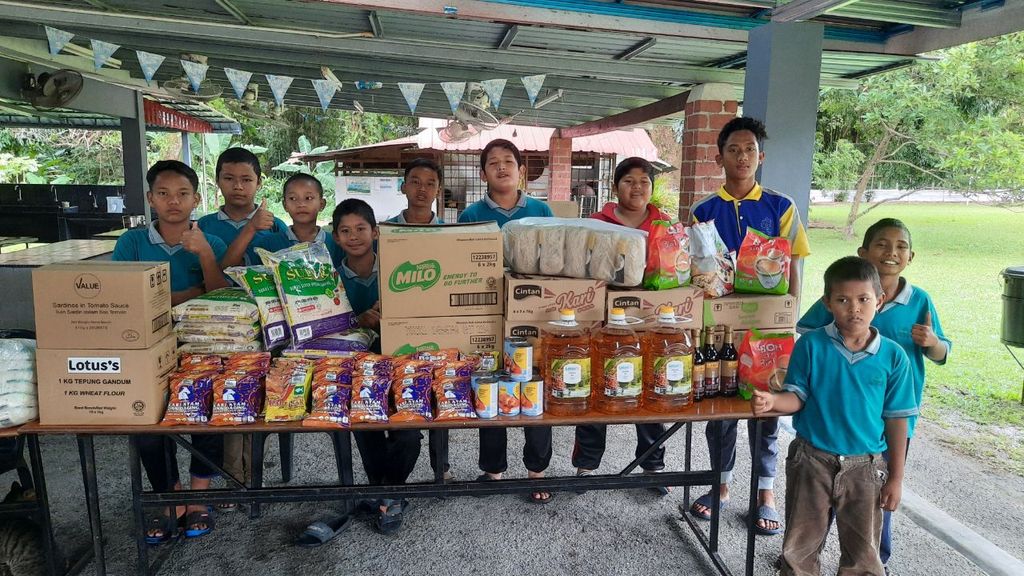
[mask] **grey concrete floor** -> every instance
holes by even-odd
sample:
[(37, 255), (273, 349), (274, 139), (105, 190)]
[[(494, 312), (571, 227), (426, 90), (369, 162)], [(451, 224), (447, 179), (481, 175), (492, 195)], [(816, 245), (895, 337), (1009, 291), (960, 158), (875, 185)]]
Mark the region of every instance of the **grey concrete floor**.
[[(359, 523), (320, 549), (306, 550), (290, 544), (308, 522), (330, 511), (328, 504), (285, 504), (264, 506), (263, 517), (251, 521), (244, 512), (218, 513), (216, 531), (205, 537), (180, 543), (172, 551), (161, 574), (202, 574), (213, 576), (260, 574), (527, 574), (550, 575), (711, 573), (711, 567), (678, 512), (683, 490), (678, 489), (665, 498), (647, 490), (589, 492), (583, 495), (558, 493), (548, 505), (531, 505), (522, 496), (494, 496), (483, 498), (417, 499), (400, 532), (387, 538), (374, 532), (368, 523)], [(928, 436), (939, 428), (924, 424), (911, 447), (906, 486), (1018, 558), (1024, 557), (1024, 479), (989, 468), (951, 450)], [(135, 557), (125, 438), (111, 437), (96, 440), (108, 574), (133, 574)], [(59, 542), (65, 551), (85, 548), (90, 542), (75, 441), (69, 437), (44, 437), (42, 444), (53, 517)], [(895, 575), (983, 574), (976, 566), (918, 525), (898, 513), (895, 520), (896, 550), (889, 567)], [(740, 426), (740, 446), (732, 504), (723, 511), (722, 548), (725, 559), (738, 574), (742, 571), (745, 536), (744, 511), (750, 468), (745, 426)], [(299, 434), (296, 440), (295, 484), (334, 482), (335, 474), (331, 445), (324, 434)], [(477, 432), (453, 431), (450, 450), (453, 471), (462, 480), (477, 476)], [(636, 437), (631, 426), (609, 427), (608, 446), (601, 472), (612, 473), (629, 463)], [(555, 429), (555, 453), (548, 475), (571, 475), (572, 428)], [(757, 539), (756, 574), (773, 574), (772, 563), (780, 552), (782, 536)], [(510, 477), (524, 477), (521, 432), (509, 433)], [(835, 573), (840, 550), (833, 532), (823, 553), (823, 574)], [(684, 440), (681, 432), (668, 443), (668, 467), (682, 469)], [(702, 466), (708, 462), (702, 424), (694, 427), (694, 462)], [(267, 446), (269, 484), (280, 482), (275, 439)], [(425, 481), (432, 478), (425, 447), (411, 481)], [(785, 508), (784, 466), (780, 464), (778, 506)], [(357, 482), (366, 482), (358, 459), (354, 466)], [(792, 437), (783, 433), (780, 450), (783, 455)], [(179, 451), (184, 476), (187, 458)], [(95, 573), (91, 564), (84, 573)]]

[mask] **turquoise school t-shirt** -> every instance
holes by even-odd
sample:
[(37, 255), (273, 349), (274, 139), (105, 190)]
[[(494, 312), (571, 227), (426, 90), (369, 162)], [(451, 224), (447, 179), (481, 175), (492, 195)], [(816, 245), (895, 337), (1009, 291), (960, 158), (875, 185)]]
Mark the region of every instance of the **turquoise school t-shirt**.
[[(204, 277), (198, 256), (184, 249), (181, 244), (168, 246), (157, 230), (157, 222), (152, 222), (148, 228), (131, 230), (122, 235), (116, 243), (112, 256), (112, 261), (141, 261), (170, 262), (170, 272), (171, 290), (175, 292), (189, 289), (203, 284)], [(204, 232), (207, 241), (210, 245), (214, 255), (218, 262), (222, 259), (227, 249), (225, 243), (216, 236)]]
[[(222, 206), (217, 212), (203, 216), (197, 222), (198, 226), (205, 232), (218, 237), (228, 246), (236, 239), (242, 229), (252, 218), (258, 209), (256, 206), (243, 220), (233, 220), (225, 213)], [(267, 232), (280, 233), (288, 229), (288, 225), (275, 216), (273, 227)]]
[[(952, 342), (944, 334), (938, 314), (930, 297), (924, 290), (901, 279), (903, 287), (894, 299), (886, 303), (873, 319), (872, 326), (876, 327), (882, 335), (896, 342), (906, 353), (909, 359), (917, 405), (919, 409), (922, 404), (925, 375), (924, 351), (912, 341), (911, 331), (914, 324), (923, 323), (930, 311), (932, 322), (932, 328), (939, 340), (940, 345), (944, 345), (947, 350), (946, 358), (936, 364), (944, 364), (952, 347)], [(822, 301), (818, 299), (797, 324), (797, 332), (802, 334), (829, 324), (834, 321), (833, 315), (829, 312)], [(908, 437), (913, 437), (918, 416), (908, 417)]]
[(796, 342), (782, 390), (796, 394), (804, 405), (793, 417), (793, 425), (798, 435), (816, 448), (833, 454), (850, 456), (881, 453), (886, 450), (885, 419), (910, 417), (918, 413), (907, 355), (899, 345), (881, 335), (873, 328), (873, 337), (866, 349), (852, 353), (846, 346), (834, 323), (804, 335)]
[[(253, 265), (262, 263), (255, 251), (257, 247), (273, 252), (294, 246), (300, 242), (290, 227), (286, 226), (284, 232), (261, 231), (255, 235), (246, 252), (246, 265)], [(345, 255), (343, 250), (335, 241), (332, 234), (321, 228), (313, 241), (325, 244), (331, 256), (333, 267), (338, 270)]]
[(502, 208), (490, 198), (489, 194), (469, 206), (459, 215), (458, 222), (463, 223), (494, 221), (501, 227), (507, 222), (528, 217), (554, 217), (550, 207), (545, 203), (530, 197), (520, 190), (517, 203), (510, 211)]
[(347, 266), (347, 258), (343, 259), (341, 263), (337, 268), (345, 289), (347, 297), (355, 315), (357, 316), (370, 309), (379, 299), (379, 286), (378, 282), (379, 272), (378, 261), (375, 255), (372, 273), (368, 278), (361, 278)]

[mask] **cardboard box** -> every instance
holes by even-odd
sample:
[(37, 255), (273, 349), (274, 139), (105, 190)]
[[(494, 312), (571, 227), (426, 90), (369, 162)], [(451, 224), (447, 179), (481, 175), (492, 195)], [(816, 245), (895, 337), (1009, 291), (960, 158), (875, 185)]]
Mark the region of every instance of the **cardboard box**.
[[(779, 333), (794, 334), (793, 328), (763, 327), (756, 328), (766, 334), (774, 334)], [(737, 350), (739, 350), (742, 342), (749, 329), (738, 329), (733, 331), (733, 343)], [(724, 341), (724, 328), (717, 328), (713, 334), (713, 341), (716, 349), (720, 349)]]
[(576, 312), (576, 321), (604, 321), (605, 317), (604, 302), (607, 289), (605, 282), (598, 280), (555, 277), (505, 273), (505, 286), (507, 301), (505, 307), (505, 319), (511, 321), (525, 321), (542, 322), (559, 320), (560, 309), (573, 308)]
[(155, 345), (171, 332), (171, 294), (168, 262), (136, 262), (84, 261), (53, 264), (34, 269), (32, 273), (35, 322), (38, 346), (47, 349), (97, 349), (120, 350), (146, 349)]
[[(681, 287), (668, 290), (657, 291), (609, 289), (607, 295), (607, 309), (609, 313), (614, 308), (624, 308), (626, 315), (644, 320), (645, 324), (637, 325), (635, 329), (649, 328), (656, 320), (660, 307), (666, 305), (674, 307), (677, 318), (677, 323), (680, 327), (690, 329), (703, 327), (703, 290), (691, 287)], [(684, 317), (690, 318), (684, 321)]]
[(426, 226), (381, 224), (378, 250), (382, 312), (385, 318), (397, 318), (501, 315), (504, 306), (503, 265), (503, 247), (500, 229), (494, 223)]
[[(530, 345), (534, 347), (533, 353), (534, 363), (539, 366), (541, 356), (540, 351), (537, 347), (537, 341), (542, 330), (549, 326), (548, 321), (514, 321), (506, 320), (504, 327), (503, 338), (507, 338), (512, 336), (521, 337), (525, 337)], [(578, 323), (588, 332), (600, 327), (603, 323), (600, 321), (579, 321)]]
[(37, 349), (37, 366), (40, 422), (45, 425), (142, 425), (158, 423), (163, 415), (167, 399), (167, 378), (177, 362), (177, 349), (175, 335), (169, 335), (152, 347), (144, 350)]
[(704, 314), (703, 321), (705, 326), (727, 325), (735, 329), (757, 327), (794, 329), (798, 316), (795, 297), (785, 295), (738, 295), (734, 294), (721, 298), (704, 300)]
[(454, 347), (467, 354), (482, 350), (489, 351), (502, 349), (502, 330), (503, 322), (499, 315), (469, 317), (465, 316), (456, 316), (425, 318), (393, 318), (381, 320), (381, 341), (383, 354), (400, 355), (426, 350), (436, 350)]

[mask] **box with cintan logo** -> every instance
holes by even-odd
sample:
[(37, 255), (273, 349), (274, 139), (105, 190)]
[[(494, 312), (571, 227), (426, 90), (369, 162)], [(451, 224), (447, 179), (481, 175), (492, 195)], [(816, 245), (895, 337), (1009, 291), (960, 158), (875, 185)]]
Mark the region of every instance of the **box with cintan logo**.
[(623, 290), (609, 289), (607, 295), (607, 308), (609, 312), (614, 308), (623, 308), (627, 316), (637, 318), (644, 321), (633, 329), (642, 330), (654, 326), (661, 306), (670, 306), (675, 309), (676, 321), (680, 328), (691, 329), (703, 327), (703, 290), (687, 286), (657, 291), (635, 290)]
[(171, 333), (171, 294), (168, 262), (113, 262), (107, 261), (85, 262), (78, 261), (53, 264), (37, 268), (32, 271), (35, 321), (38, 347), (49, 349), (100, 349), (125, 350), (150, 348)]
[(605, 317), (605, 296), (607, 288), (605, 282), (599, 280), (555, 277), (505, 273), (506, 293), (505, 319), (511, 321), (531, 321), (536, 322), (557, 321), (561, 310), (568, 308), (575, 310), (577, 321), (603, 321)]
[(384, 318), (398, 318), (501, 315), (504, 303), (503, 266), (503, 249), (501, 231), (494, 222), (476, 224), (427, 226), (413, 225), (381, 224), (378, 245), (379, 279), (382, 314)]

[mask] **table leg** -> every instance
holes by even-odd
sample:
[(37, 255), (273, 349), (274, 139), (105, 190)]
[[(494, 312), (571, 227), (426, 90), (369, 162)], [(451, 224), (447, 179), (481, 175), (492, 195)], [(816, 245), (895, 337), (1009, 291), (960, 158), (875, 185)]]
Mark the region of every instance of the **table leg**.
[[(692, 452), (692, 422), (687, 422), (685, 425), (686, 430), (685, 439), (684, 466), (684, 472), (690, 472), (692, 467), (692, 460), (691, 456)], [(683, 491), (683, 515), (687, 514), (690, 506), (690, 485), (685, 485)]]
[(445, 466), (448, 461), (449, 455), (449, 430), (445, 429), (433, 429), (428, 432), (428, 436), (435, 448), (436, 454), (437, 468), (434, 472), (434, 478), (436, 483), (443, 484), (444, 482)]
[(43, 539), (48, 575), (55, 576), (61, 573), (61, 567), (58, 566), (59, 554), (54, 538), (52, 521), (49, 509), (48, 495), (44, 475), (38, 436), (32, 433), (27, 439), (28, 443), (36, 501), (38, 506), (38, 513), (43, 529)]
[(712, 440), (710, 448), (710, 452), (712, 463), (712, 469), (715, 480), (710, 489), (711, 499), (711, 514), (709, 532), (709, 549), (714, 554), (718, 554), (718, 543), (720, 519), (721, 496), (719, 486), (721, 474), (722, 446), (721, 436), (722, 432), (722, 421), (717, 420), (708, 423), (712, 428)]
[[(331, 438), (335, 454), (338, 478), (338, 481), (345, 486), (350, 486), (354, 484), (352, 460), (351, 433), (346, 430), (328, 433)], [(343, 502), (345, 514), (351, 513), (355, 507), (354, 499), (345, 499)]]
[(89, 520), (96, 566), (96, 575), (101, 576), (106, 576), (106, 570), (102, 529), (100, 517), (100, 511), (93, 439), (91, 435), (85, 434), (78, 434), (77, 439), (83, 475), (83, 481), (86, 494), (86, 502)]
[(149, 567), (148, 554), (148, 545), (145, 539), (146, 524), (144, 508), (142, 502), (142, 494), (143, 490), (141, 464), (136, 436), (128, 435), (129, 465), (132, 493), (132, 509), (134, 521), (134, 534), (137, 550), (136, 573), (141, 576), (147, 576)]
[[(257, 432), (252, 434), (252, 445), (251, 464), (252, 462), (251, 484), (250, 488), (257, 490), (263, 487), (264, 448), (267, 437), (267, 433)], [(255, 519), (261, 517), (260, 503), (253, 501), (249, 503), (250, 507), (250, 518)]]
[(751, 440), (753, 448), (752, 453), (752, 462), (749, 499), (748, 506), (748, 519), (745, 566), (745, 576), (754, 576), (754, 561), (756, 540), (754, 527), (757, 516), (758, 488), (758, 481), (757, 464), (760, 460), (762, 428), (762, 419), (754, 419), (753, 434)]
[(279, 433), (278, 435), (282, 482), (287, 483), (291, 481), (293, 470), (293, 458), (294, 436), (292, 433)]

